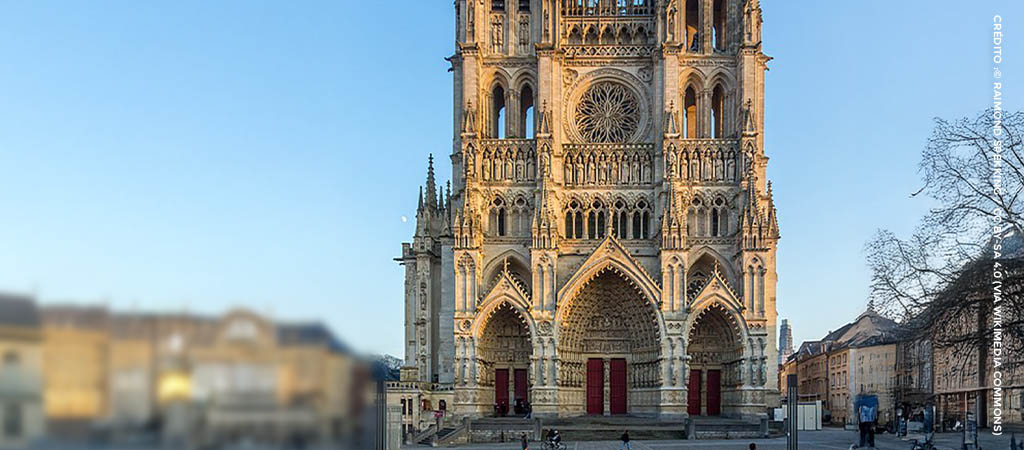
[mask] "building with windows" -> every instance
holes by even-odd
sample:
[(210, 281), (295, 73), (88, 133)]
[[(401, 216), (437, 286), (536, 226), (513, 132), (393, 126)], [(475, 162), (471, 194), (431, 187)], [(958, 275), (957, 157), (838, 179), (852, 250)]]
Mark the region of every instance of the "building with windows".
[(43, 435), (45, 430), (41, 376), (43, 364), (39, 315), (33, 299), (21, 295), (0, 294), (0, 448), (24, 448)]
[(823, 413), (829, 409), (829, 383), (827, 367), (828, 350), (831, 343), (825, 340), (820, 341), (811, 341), (802, 343), (799, 349), (793, 354), (792, 358), (796, 367), (795, 371), (797, 375), (798, 397), (799, 402), (811, 402), (818, 401), (822, 402)]
[(241, 436), (256, 440), (278, 441), (299, 435), (323, 440), (339, 440), (352, 434), (358, 411), (354, 410), (364, 391), (353, 383), (359, 364), (329, 330), (320, 323), (278, 323), (250, 311), (236, 310), (219, 317), (180, 313), (157, 314), (112, 312), (103, 307), (54, 305), (42, 308), (43, 375), (47, 414), (57, 434), (72, 434), (77, 430), (104, 428), (114, 433), (156, 429), (173, 437), (212, 444)]
[(895, 418), (896, 403), (895, 398), (897, 374), (898, 324), (869, 308), (855, 320), (828, 334), (819, 341), (804, 342), (796, 353), (788, 358), (781, 371), (785, 373), (797, 373), (799, 382), (799, 397), (801, 401), (822, 400), (825, 416), (834, 424), (855, 424), (857, 420), (852, 404), (858, 395), (875, 395), (878, 399), (878, 424), (887, 424)]
[(757, 418), (778, 401), (776, 334), (776, 249), (779, 233), (764, 149), (764, 79), (769, 59), (761, 50), (761, 8), (757, 0), (573, 0), (455, 1), (456, 51), (450, 59), (454, 76), (452, 182), (444, 188), (436, 183), (431, 158), (425, 187), (421, 189), (414, 236), (397, 259), (405, 268), (405, 366), (392, 394), (436, 409), (444, 399), (449, 414), (471, 417), (516, 413), (527, 401), (538, 417), (627, 414), (678, 418), (693, 415)]

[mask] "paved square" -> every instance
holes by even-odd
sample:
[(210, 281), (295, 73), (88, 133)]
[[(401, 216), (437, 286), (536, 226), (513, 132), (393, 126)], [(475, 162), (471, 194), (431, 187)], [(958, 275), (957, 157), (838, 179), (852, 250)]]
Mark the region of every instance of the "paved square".
[[(671, 441), (631, 441), (631, 450), (662, 450), (691, 448), (705, 450), (746, 450), (751, 442), (756, 443), (758, 450), (786, 450), (786, 438), (781, 438), (745, 440), (743, 439), (723, 440)], [(822, 431), (802, 432), (799, 436), (799, 448), (804, 449), (826, 449), (847, 450), (859, 439), (855, 432), (836, 429), (827, 429)], [(596, 441), (594, 442), (567, 442), (567, 450), (621, 450), (621, 441)], [(899, 439), (891, 435), (876, 435), (876, 448), (880, 450), (909, 450), (913, 447), (911, 441)], [(985, 433), (981, 437), (982, 449), (1004, 450), (1009, 448), (1010, 436), (995, 437)], [(955, 432), (936, 435), (937, 448), (943, 450), (959, 450), (961, 436)], [(505, 443), (501, 444), (474, 444), (452, 447), (461, 450), (521, 450), (519, 443)], [(531, 449), (541, 449), (540, 443), (531, 443)], [(416, 446), (403, 448), (422, 448)]]

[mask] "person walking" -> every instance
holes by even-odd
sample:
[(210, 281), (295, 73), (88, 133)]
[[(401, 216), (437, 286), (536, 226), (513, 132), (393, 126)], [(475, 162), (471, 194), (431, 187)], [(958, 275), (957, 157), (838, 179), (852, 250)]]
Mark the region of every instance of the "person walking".
[(876, 406), (862, 405), (861, 404), (858, 415), (860, 436), (859, 443), (859, 448), (864, 448), (866, 447), (875, 448), (874, 435), (875, 422), (877, 417)]
[(621, 449), (619, 450), (630, 450), (630, 440), (628, 430), (623, 433), (621, 437), (622, 443)]
[(529, 448), (529, 440), (526, 433), (522, 433), (521, 438), (521, 445), (522, 450), (528, 450)]

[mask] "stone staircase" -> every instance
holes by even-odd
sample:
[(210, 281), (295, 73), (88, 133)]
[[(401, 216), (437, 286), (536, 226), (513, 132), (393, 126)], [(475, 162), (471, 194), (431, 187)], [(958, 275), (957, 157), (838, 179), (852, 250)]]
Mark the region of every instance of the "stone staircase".
[[(689, 434), (688, 425), (691, 419), (666, 420), (644, 417), (622, 416), (585, 416), (572, 418), (533, 419), (513, 418), (482, 418), (473, 420), (457, 430), (444, 429), (437, 433), (439, 446), (444, 442), (516, 442), (524, 432), (533, 440), (541, 440), (552, 430), (558, 430), (564, 442), (603, 441), (618, 441), (624, 431), (628, 431), (632, 440), (676, 440), (687, 439)], [(760, 423), (721, 417), (696, 417), (692, 419), (693, 437), (697, 439), (734, 439), (763, 437)]]
[(632, 440), (677, 440), (686, 438), (686, 432), (685, 421), (661, 421), (657, 419), (622, 416), (595, 416), (566, 419), (551, 419), (542, 421), (542, 432), (544, 436), (552, 429), (558, 430), (564, 441), (570, 442), (604, 440), (618, 440), (624, 431), (628, 431)]
[(694, 421), (695, 435), (696, 439), (727, 439), (750, 438), (757, 438), (762, 436), (762, 431), (759, 423), (755, 423), (737, 419), (714, 417), (697, 417), (693, 419)]

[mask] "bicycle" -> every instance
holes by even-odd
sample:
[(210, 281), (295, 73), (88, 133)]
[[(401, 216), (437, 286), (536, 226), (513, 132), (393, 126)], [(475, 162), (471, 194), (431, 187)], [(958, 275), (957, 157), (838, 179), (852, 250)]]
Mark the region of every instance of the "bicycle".
[(926, 436), (923, 442), (916, 439), (912, 441), (912, 450), (937, 450), (932, 441), (932, 436), (926, 435)]
[(550, 440), (546, 440), (543, 444), (542, 450), (565, 450), (567, 449), (566, 445), (561, 442), (555, 442)]

